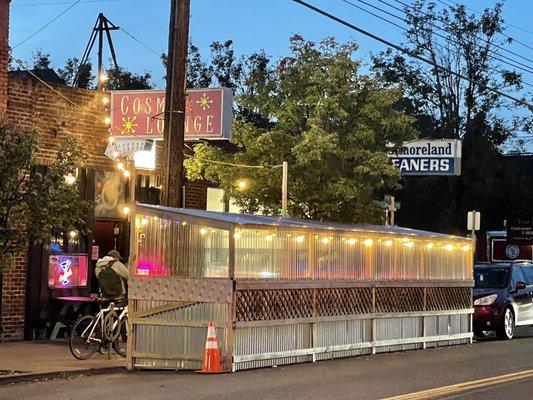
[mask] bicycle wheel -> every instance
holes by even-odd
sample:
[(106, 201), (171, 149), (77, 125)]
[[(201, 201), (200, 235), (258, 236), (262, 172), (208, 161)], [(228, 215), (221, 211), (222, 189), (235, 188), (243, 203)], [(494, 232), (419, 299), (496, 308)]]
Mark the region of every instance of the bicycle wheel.
[(127, 317), (125, 317), (120, 321), (118, 333), (119, 332), (117, 337), (113, 343), (113, 347), (118, 354), (123, 357), (126, 357), (127, 353)]
[(98, 349), (100, 345), (101, 337), (100, 328), (95, 316), (87, 315), (79, 318), (76, 322), (72, 329), (69, 342), (70, 351), (74, 357), (80, 360), (85, 360), (91, 357)]

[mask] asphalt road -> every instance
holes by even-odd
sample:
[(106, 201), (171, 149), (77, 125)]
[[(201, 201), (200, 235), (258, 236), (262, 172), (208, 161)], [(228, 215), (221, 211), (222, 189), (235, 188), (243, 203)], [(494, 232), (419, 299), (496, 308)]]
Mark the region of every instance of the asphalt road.
[[(519, 336), (511, 341), (483, 340), (472, 345), (384, 354), (328, 361), (210, 376), (198, 375), (188, 372), (138, 372), (34, 383), (20, 384), (0, 388), (0, 400), (38, 399), (43, 400), (63, 400), (110, 399), (117, 400), (156, 399), (160, 400), (201, 399), (307, 399), (382, 399), (502, 375), (533, 370), (533, 329), (519, 330)], [(446, 392), (440, 399), (499, 399), (529, 399), (533, 390), (533, 377), (476, 388), (465, 392)]]

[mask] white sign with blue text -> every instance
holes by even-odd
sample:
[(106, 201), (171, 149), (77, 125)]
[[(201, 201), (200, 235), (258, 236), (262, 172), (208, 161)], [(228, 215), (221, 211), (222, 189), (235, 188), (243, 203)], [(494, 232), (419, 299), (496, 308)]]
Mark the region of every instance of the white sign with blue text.
[(460, 175), (461, 171), (461, 141), (454, 139), (439, 139), (431, 140), (418, 140), (405, 143), (398, 154), (388, 154), (392, 163), (399, 171), (403, 175)]

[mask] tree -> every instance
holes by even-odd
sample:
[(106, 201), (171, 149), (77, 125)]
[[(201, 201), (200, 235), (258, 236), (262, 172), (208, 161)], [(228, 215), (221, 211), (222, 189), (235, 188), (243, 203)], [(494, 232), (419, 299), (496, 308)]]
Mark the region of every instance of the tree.
[(50, 58), (50, 54), (48, 53), (44, 53), (43, 49), (37, 49), (32, 55), (33, 69), (46, 69), (50, 68), (51, 61)]
[[(67, 59), (64, 67), (58, 69), (58, 74), (64, 81), (67, 85), (87, 89), (91, 88), (93, 82), (95, 77), (92, 73), (92, 64), (88, 62), (84, 64), (80, 71), (80, 61), (75, 57)], [(76, 77), (77, 77), (77, 81), (75, 82)]]
[(111, 90), (133, 90), (152, 89), (152, 85), (150, 82), (151, 74), (147, 72), (143, 74), (136, 74), (128, 71), (124, 68), (120, 67), (114, 67), (107, 70), (106, 71), (107, 78), (106, 89)]
[[(281, 195), (281, 164), (284, 160), (289, 162), (289, 215), (322, 220), (358, 222), (379, 222), (382, 214), (374, 200), (376, 190), (397, 186), (400, 176), (388, 160), (387, 153), (417, 135), (411, 125), (412, 119), (394, 107), (402, 97), (402, 91), (395, 89), (384, 89), (378, 80), (358, 74), (360, 62), (352, 58), (357, 47), (353, 42), (339, 44), (331, 37), (316, 44), (296, 35), (290, 39), (291, 55), (271, 67), (264, 56), (254, 60), (259, 67), (248, 70), (242, 95), (236, 98), (237, 106), (254, 112), (269, 123), (266, 127), (239, 116), (234, 121), (232, 142), (241, 150), (232, 154), (206, 144), (196, 145), (194, 156), (185, 161), (188, 179), (205, 179), (216, 182), (247, 212), (262, 211), (275, 214), (279, 212)], [(248, 179), (247, 189), (241, 191), (236, 183), (240, 179)], [(227, 162), (242, 165), (261, 166), (257, 168), (228, 166)]]
[(61, 143), (54, 162), (43, 173), (37, 168), (36, 157), (39, 147), (39, 137), (37, 133), (16, 128), (5, 123), (0, 126), (0, 268), (10, 265), (13, 256), (23, 251), (31, 240), (40, 241), (48, 239), (56, 229), (68, 230), (75, 229), (86, 232), (85, 222), (91, 211), (92, 203), (81, 200), (76, 185), (68, 185), (64, 176), (74, 175), (76, 166), (84, 160), (86, 156), (80, 145), (75, 139), (68, 137)]
[(468, 78), (464, 80), (449, 72), (435, 67), (430, 67), (417, 60), (391, 50), (385, 52), (374, 58), (374, 69), (380, 77), (395, 87), (399, 86), (405, 89), (411, 109), (411, 114), (417, 117), (417, 125), (423, 137), (463, 139), (462, 172), (461, 177), (415, 177), (406, 179), (403, 192), (399, 194), (403, 205), (400, 215), (404, 222), (416, 227), (460, 233), (463, 229), (466, 212), (471, 209), (483, 210), (485, 226), (501, 226), (502, 204), (495, 201), (501, 197), (499, 190), (502, 163), (501, 148), (527, 121), (515, 115), (508, 118), (500, 111), (509, 108), (514, 110), (523, 106), (492, 92), (490, 86), (514, 94), (521, 93), (523, 86), (521, 74), (512, 69), (502, 69), (498, 56), (505, 43), (499, 39), (503, 30), (502, 5), (498, 3), (493, 9), (486, 9), (478, 19), (475, 15), (468, 15), (464, 6), (459, 5), (439, 10), (434, 3), (421, 0), (413, 3), (404, 9), (409, 27), (404, 46), (416, 54)]

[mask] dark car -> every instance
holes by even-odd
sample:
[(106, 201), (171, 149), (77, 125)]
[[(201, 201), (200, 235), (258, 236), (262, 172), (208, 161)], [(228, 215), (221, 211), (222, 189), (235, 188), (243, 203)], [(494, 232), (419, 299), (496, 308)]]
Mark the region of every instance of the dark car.
[(473, 328), (476, 336), (484, 336), (485, 331), (495, 331), (498, 337), (504, 339), (512, 339), (514, 335), (516, 326), (533, 325), (533, 263), (529, 261), (519, 261), (510, 263), (478, 265), (474, 266), (474, 278), (475, 282), (474, 295), (474, 305)]

